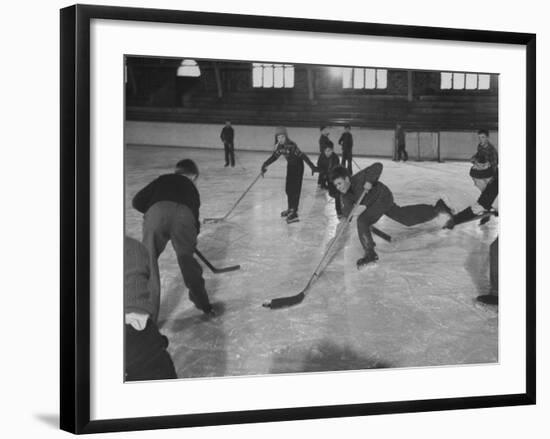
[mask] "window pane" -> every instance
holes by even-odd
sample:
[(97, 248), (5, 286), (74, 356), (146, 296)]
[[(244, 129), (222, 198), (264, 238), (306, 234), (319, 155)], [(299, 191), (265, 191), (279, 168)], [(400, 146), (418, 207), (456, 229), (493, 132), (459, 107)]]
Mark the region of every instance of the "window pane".
[(353, 83), (355, 89), (360, 89), (364, 88), (364, 69), (362, 68), (354, 68), (353, 71)]
[(273, 87), (273, 75), (274, 77), (273, 70), (274, 70), (272, 65), (264, 65), (263, 80), (262, 86), (268, 88)]
[(478, 88), (481, 89), (489, 89), (490, 87), (490, 75), (479, 75), (479, 81)]
[(466, 74), (466, 89), (477, 89), (477, 79), (478, 75), (476, 74)]
[(451, 89), (452, 87), (452, 73), (446, 72), (441, 72), (441, 89)]
[(465, 83), (465, 74), (463, 73), (454, 73), (453, 76), (453, 88), (456, 89), (464, 89)]
[(253, 87), (261, 87), (262, 85), (262, 74), (263, 68), (258, 64), (253, 64)]
[(292, 66), (285, 66), (284, 71), (284, 86), (287, 88), (293, 88), (294, 86), (294, 67)]
[(376, 87), (375, 78), (375, 69), (366, 69), (364, 70), (365, 74), (365, 88), (369, 89), (373, 89)]
[(283, 70), (283, 66), (281, 65), (275, 65), (274, 68), (274, 87), (278, 88), (282, 88), (283, 86), (283, 74), (284, 76)]
[(353, 73), (353, 69), (349, 68), (343, 68), (342, 71), (342, 77), (343, 81), (342, 84), (343, 88), (352, 88)]
[(376, 87), (379, 89), (386, 89), (387, 87), (387, 70), (383, 69), (377, 69), (376, 72), (377, 79), (377, 83)]

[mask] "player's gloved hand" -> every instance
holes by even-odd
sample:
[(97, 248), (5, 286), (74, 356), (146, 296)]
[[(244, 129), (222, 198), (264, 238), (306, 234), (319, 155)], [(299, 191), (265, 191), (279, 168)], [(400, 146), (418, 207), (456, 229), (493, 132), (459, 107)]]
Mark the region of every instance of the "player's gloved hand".
[(315, 173), (319, 173), (320, 172), (319, 167), (315, 167), (315, 166), (311, 168), (312, 174), (313, 176)]
[(261, 172), (262, 177), (263, 177), (267, 170), (267, 168), (263, 166), (262, 165)]

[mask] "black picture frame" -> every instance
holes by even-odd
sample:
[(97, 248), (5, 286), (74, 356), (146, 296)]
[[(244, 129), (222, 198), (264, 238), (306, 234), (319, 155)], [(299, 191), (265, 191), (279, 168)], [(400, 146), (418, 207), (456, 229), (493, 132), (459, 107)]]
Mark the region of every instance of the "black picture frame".
[[(60, 420), (61, 428), (74, 434), (246, 423), (413, 412), (536, 404), (536, 229), (535, 225), (536, 175), (536, 34), (473, 30), (275, 17), (102, 6), (76, 5), (60, 10), (60, 50), (61, 110), (60, 114), (61, 148), (61, 281)], [(121, 419), (90, 420), (90, 212), (90, 22), (94, 19), (136, 21), (299, 31), (472, 42), (498, 43), (526, 46), (526, 161), (527, 165), (526, 224), (526, 358), (525, 393), (489, 396), (354, 404), (216, 413), (187, 414), (168, 416)]]

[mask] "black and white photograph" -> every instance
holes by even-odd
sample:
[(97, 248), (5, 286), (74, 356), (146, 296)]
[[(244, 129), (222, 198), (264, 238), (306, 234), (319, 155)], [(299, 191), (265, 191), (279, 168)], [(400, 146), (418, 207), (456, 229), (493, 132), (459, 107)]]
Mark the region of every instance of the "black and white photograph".
[(345, 65), (288, 63), (276, 60), (199, 59), (183, 51), (180, 57), (124, 55), (124, 146), (124, 305), (124, 382), (139, 381), (354, 371), (495, 364), (499, 363), (499, 209), (498, 205), (499, 133), (499, 72), (408, 69), (363, 65)]

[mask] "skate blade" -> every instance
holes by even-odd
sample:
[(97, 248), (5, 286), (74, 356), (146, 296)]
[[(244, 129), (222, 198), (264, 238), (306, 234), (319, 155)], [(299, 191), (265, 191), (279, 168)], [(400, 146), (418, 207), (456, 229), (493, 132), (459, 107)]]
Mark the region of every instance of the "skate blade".
[(292, 220), (286, 220), (287, 224), (290, 224), (301, 221), (298, 219), (294, 219)]
[(365, 272), (377, 267), (378, 263), (377, 260), (376, 262), (372, 262), (368, 264), (359, 266), (357, 266), (357, 270), (361, 272)]

